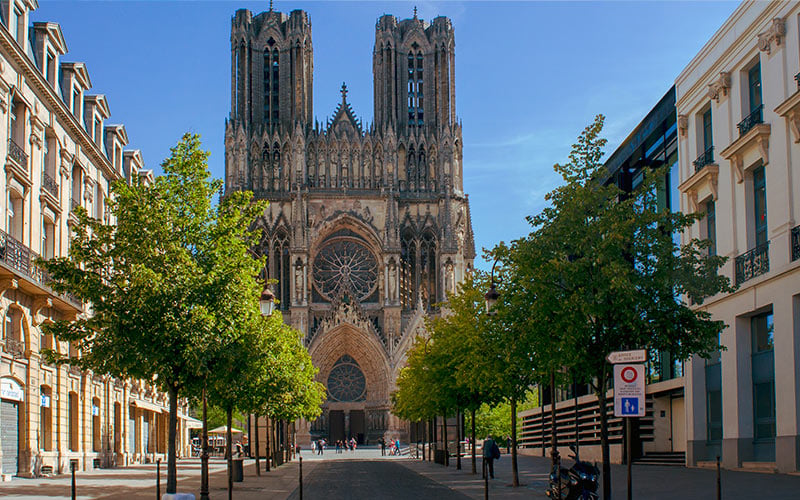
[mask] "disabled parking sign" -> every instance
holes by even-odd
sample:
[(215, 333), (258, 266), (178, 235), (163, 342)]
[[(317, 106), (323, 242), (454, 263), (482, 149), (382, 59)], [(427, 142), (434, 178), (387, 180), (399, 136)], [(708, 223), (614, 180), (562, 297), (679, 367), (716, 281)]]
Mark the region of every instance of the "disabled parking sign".
[(644, 364), (618, 364), (614, 366), (614, 413), (616, 417), (641, 417), (645, 415), (645, 395)]

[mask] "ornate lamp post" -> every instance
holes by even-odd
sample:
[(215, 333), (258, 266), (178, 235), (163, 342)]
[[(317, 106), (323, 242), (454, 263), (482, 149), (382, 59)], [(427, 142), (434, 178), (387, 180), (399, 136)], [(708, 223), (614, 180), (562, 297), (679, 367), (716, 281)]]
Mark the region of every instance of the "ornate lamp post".
[[(484, 295), (485, 300), (486, 310), (487, 315), (492, 316), (496, 315), (496, 310), (494, 308), (500, 296), (496, 289), (495, 283), (494, 272), (496, 266), (500, 258), (496, 258), (491, 269), (490, 282), (490, 288), (488, 292)], [(498, 278), (498, 283), (501, 280)]]
[[(270, 317), (274, 310), (275, 296), (266, 282), (265, 283), (259, 299), (260, 310), (263, 317)], [(260, 477), (259, 437), (258, 427), (259, 415), (255, 414), (255, 452), (256, 470)], [(248, 432), (250, 428), (248, 423)]]

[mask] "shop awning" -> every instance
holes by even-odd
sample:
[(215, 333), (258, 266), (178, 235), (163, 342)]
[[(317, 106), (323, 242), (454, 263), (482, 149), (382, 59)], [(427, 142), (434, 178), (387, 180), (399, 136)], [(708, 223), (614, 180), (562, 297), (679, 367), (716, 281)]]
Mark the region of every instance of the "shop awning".
[(157, 413), (161, 413), (163, 411), (169, 411), (161, 406), (146, 401), (133, 399), (129, 402), (139, 408)]
[(184, 424), (187, 429), (202, 429), (202, 421), (187, 415), (180, 415), (181, 419), (185, 420), (185, 424)]
[[(209, 434), (226, 434), (227, 432), (227, 426), (221, 426), (214, 429), (208, 431)], [(232, 435), (233, 434), (241, 434), (244, 432), (243, 431), (235, 428), (231, 428)]]

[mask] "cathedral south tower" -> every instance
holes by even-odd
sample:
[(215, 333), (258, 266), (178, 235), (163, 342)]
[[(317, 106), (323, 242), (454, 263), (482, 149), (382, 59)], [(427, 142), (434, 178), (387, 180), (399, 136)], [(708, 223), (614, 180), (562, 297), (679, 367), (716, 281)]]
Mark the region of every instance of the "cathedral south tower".
[(264, 233), (258, 250), (269, 257), (265, 276), (278, 281), (274, 288), (285, 321), (300, 330), (328, 394), (321, 418), (300, 427), (301, 445), (310, 437), (333, 441), (352, 437), (361, 442), (375, 443), (380, 437), (408, 439), (410, 425), (391, 414), (390, 395), (409, 348), (418, 335), (424, 335), (424, 317), (440, 313), (436, 306), (471, 269), (475, 254), (468, 199), (463, 190), (461, 126), (455, 112), (455, 39), (451, 20), (440, 16), (427, 23), (416, 16), (402, 21), (388, 14), (377, 19), (373, 54), (374, 122), (363, 124), (348, 102), (347, 87), (316, 89), (324, 93), (340, 92), (340, 102), (321, 126), (313, 116), (313, 51), (310, 20), (307, 12), (296, 10), (286, 14), (271, 10), (255, 15), (247, 10), (237, 10), (231, 21), (231, 110), (225, 126), (225, 191), (248, 190), (271, 203), (256, 223)]

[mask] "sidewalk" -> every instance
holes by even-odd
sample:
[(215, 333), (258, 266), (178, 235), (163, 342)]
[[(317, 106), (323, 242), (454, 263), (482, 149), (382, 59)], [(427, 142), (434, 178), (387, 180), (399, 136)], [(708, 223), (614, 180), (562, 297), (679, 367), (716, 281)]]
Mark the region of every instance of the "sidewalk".
[[(156, 464), (148, 464), (116, 469), (105, 469), (76, 473), (77, 493), (79, 499), (130, 500), (152, 500), (156, 494)], [(297, 486), (299, 470), (297, 461), (287, 463), (268, 473), (264, 471), (265, 462), (261, 459), (261, 476), (256, 476), (255, 461), (247, 458), (244, 463), (244, 482), (234, 484), (234, 498), (244, 500), (271, 498), (277, 500), (285, 500)], [(0, 483), (0, 498), (16, 500), (31, 500), (51, 498), (70, 498), (71, 476), (67, 474), (48, 478), (25, 479), (16, 477), (9, 483)], [(178, 492), (194, 493), (199, 499), (200, 483), (200, 460), (195, 458), (178, 460)], [(227, 498), (227, 480), (226, 461), (215, 458), (209, 461), (209, 494), (214, 499)], [(166, 493), (166, 463), (161, 463), (161, 493)], [(304, 475), (312, 471), (319, 462), (303, 464)]]
[[(668, 466), (633, 465), (632, 469), (633, 497), (637, 499), (668, 500), (707, 500), (716, 498), (716, 471), (703, 469)], [(521, 487), (512, 489), (511, 456), (504, 454), (500, 460), (495, 462), (495, 479), (490, 481), (489, 498), (518, 499), (545, 499), (551, 461), (544, 457), (518, 456)], [(793, 475), (760, 473), (722, 470), (721, 474), (722, 496), (725, 500), (751, 500), (767, 496), (771, 500), (788, 500), (800, 498), (800, 477)], [(415, 472), (475, 499), (483, 499), (484, 495), (480, 456), (477, 462), (477, 475), (471, 475), (471, 457), (463, 457), (461, 471), (456, 470), (456, 461), (452, 457), (448, 468), (428, 461), (409, 460), (401, 463)], [(612, 491), (615, 498), (625, 498), (627, 491), (626, 487), (627, 471), (624, 465), (612, 465)], [(563, 466), (571, 465), (570, 461), (564, 460)]]

